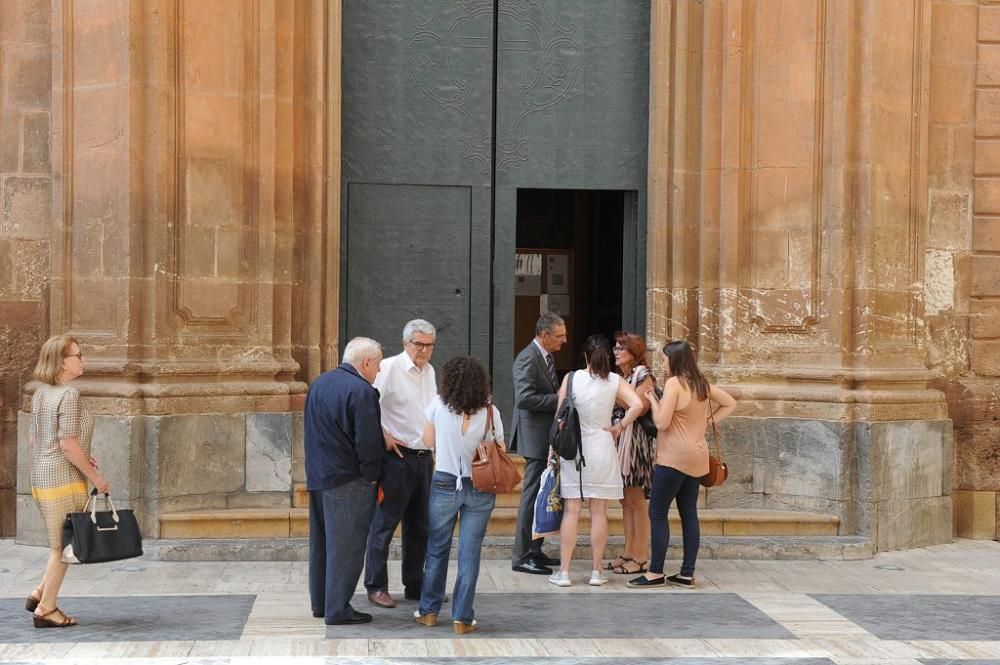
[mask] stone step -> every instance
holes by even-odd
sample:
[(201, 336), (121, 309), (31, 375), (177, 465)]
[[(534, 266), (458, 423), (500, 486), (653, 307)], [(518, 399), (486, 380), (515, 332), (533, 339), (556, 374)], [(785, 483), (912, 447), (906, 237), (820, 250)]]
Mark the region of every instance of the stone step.
[[(232, 538), (273, 538), (304, 537), (308, 535), (308, 508), (275, 508), (271, 509), (231, 509), (168, 513), (160, 516), (160, 536), (165, 539)], [(822, 514), (786, 511), (731, 509), (708, 509), (699, 511), (702, 535), (728, 536), (837, 536), (840, 518)], [(514, 534), (517, 520), (517, 509), (513, 507), (494, 508), (487, 533), (494, 536), (510, 536)], [(622, 509), (616, 505), (609, 508), (609, 535), (623, 535)], [(580, 533), (589, 534), (589, 514), (585, 509), (580, 521)], [(672, 531), (680, 527), (679, 516), (672, 510), (670, 518)]]
[[(848, 560), (871, 559), (875, 553), (870, 539), (858, 536), (702, 536), (699, 561), (714, 559), (760, 560)], [(248, 538), (244, 539), (182, 539), (148, 540), (144, 542), (145, 558), (150, 560), (181, 561), (308, 561), (308, 541), (304, 538)], [(482, 547), (482, 558), (486, 560), (510, 560), (514, 538), (508, 536), (487, 536)], [(620, 536), (611, 536), (606, 549), (605, 559), (610, 560), (622, 553), (624, 539)], [(581, 537), (574, 555), (577, 560), (589, 560), (591, 552), (587, 537)], [(673, 560), (681, 559), (682, 549), (679, 538), (672, 538), (667, 557)], [(397, 537), (390, 548), (390, 559), (400, 560), (400, 543)], [(547, 549), (558, 553), (557, 538), (547, 540)], [(450, 557), (455, 561), (456, 555), (454, 546)]]

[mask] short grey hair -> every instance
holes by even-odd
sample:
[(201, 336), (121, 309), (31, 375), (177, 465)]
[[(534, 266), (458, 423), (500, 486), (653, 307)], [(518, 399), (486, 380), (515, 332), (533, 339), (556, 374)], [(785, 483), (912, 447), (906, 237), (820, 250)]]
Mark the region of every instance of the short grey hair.
[(431, 336), (436, 338), (436, 328), (429, 322), (422, 319), (413, 319), (407, 323), (404, 327), (402, 336), (404, 341), (412, 341), (415, 334), (422, 334)]
[(381, 344), (372, 339), (364, 337), (355, 337), (349, 341), (344, 349), (342, 361), (356, 367), (360, 365), (365, 359), (382, 357), (383, 351)]
[(552, 331), (556, 326), (565, 325), (564, 319), (559, 315), (554, 312), (549, 311), (542, 314), (537, 321), (535, 327), (536, 337), (547, 331)]

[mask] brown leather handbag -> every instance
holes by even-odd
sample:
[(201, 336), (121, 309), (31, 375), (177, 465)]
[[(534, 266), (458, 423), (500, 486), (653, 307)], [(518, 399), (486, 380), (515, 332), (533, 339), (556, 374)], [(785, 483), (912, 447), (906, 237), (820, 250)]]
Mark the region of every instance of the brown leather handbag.
[(497, 442), (493, 418), (493, 409), (492, 404), (487, 404), (487, 419), (482, 438), (473, 456), (471, 476), (475, 489), (481, 492), (495, 494), (503, 494), (513, 491), (521, 481), (521, 476), (514, 462), (503, 447)]
[(715, 455), (709, 454), (709, 472), (700, 479), (700, 485), (707, 487), (715, 487), (723, 484), (726, 480), (728, 476), (728, 468), (723, 457), (720, 445), (720, 437), (710, 404), (709, 409), (709, 421), (712, 432), (712, 439), (715, 450)]

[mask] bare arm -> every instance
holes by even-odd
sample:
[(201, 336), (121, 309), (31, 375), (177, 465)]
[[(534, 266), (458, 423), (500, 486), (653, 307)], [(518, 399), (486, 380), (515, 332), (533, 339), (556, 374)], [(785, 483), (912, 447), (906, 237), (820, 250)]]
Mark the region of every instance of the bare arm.
[(566, 397), (567, 393), (567, 388), (569, 373), (563, 379), (562, 383), (556, 395), (557, 397), (557, 401), (556, 410), (557, 415)]
[[(423, 442), (426, 447), (431, 450), (435, 449), (436, 433), (433, 423), (428, 422), (424, 429), (422, 436)], [(402, 455), (398, 450), (394, 451), (401, 457)]]
[(713, 413), (713, 418), (717, 423), (722, 421), (729, 417), (734, 411), (737, 405), (736, 400), (725, 391), (714, 385), (710, 385), (710, 399), (720, 405)]
[(650, 408), (653, 415), (654, 423), (658, 430), (666, 430), (669, 426), (681, 392), (679, 382), (674, 378), (667, 380), (664, 390), (663, 398), (656, 398), (655, 391), (651, 386), (647, 391), (646, 396), (650, 403)]
[(78, 437), (69, 437), (60, 439), (60, 448), (68, 460), (81, 471), (100, 493), (105, 493), (109, 491), (110, 487), (108, 482), (92, 463), (92, 458), (85, 454), (80, 446)]
[(641, 415), (643, 411), (643, 401), (628, 382), (624, 380), (619, 380), (616, 393), (616, 401), (626, 407), (626, 412), (622, 420), (608, 428), (604, 428), (611, 433), (613, 437), (617, 439), (621, 434), (623, 430), (636, 421)]

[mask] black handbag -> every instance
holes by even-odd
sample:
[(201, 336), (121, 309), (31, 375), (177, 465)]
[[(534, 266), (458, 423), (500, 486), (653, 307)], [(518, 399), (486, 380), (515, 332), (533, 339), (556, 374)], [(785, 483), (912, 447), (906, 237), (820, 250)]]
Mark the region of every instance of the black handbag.
[(97, 511), (97, 490), (93, 489), (83, 512), (67, 514), (63, 529), (63, 551), (61, 559), (63, 563), (83, 564), (108, 562), (143, 556), (141, 532), (132, 510), (116, 510), (108, 494), (104, 494), (107, 511)]
[(569, 461), (577, 460), (577, 469), (581, 464), (585, 465), (582, 450), (582, 439), (579, 416), (573, 398), (572, 392), (573, 372), (568, 375), (566, 396), (560, 408), (550, 429), (549, 441), (552, 448), (560, 457)]
[[(658, 429), (653, 419), (651, 409), (648, 409), (636, 420), (648, 438), (653, 438), (657, 437)], [(654, 385), (654, 390), (657, 398), (661, 399), (663, 395), (663, 391), (659, 387)]]

